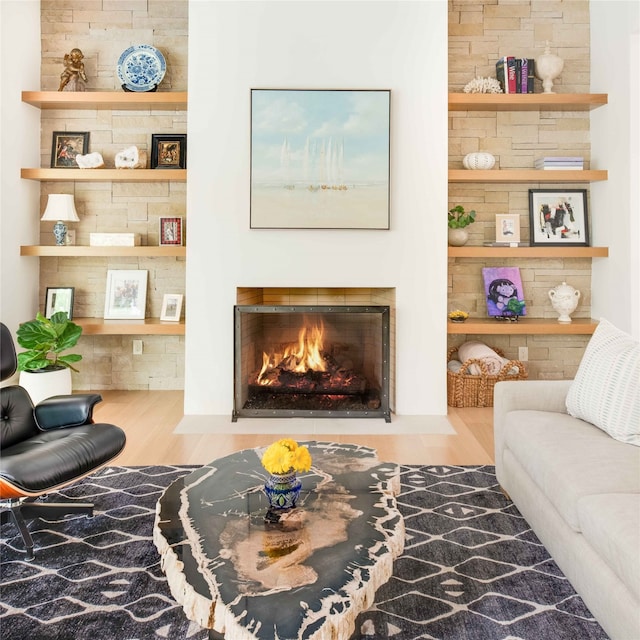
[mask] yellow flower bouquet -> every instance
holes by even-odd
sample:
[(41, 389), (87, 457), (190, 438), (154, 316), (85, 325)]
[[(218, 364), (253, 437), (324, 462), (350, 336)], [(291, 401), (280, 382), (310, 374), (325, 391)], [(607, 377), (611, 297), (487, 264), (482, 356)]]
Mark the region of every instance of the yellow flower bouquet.
[(286, 438), (279, 440), (268, 447), (262, 457), (261, 462), (264, 468), (271, 474), (285, 474), (293, 472), (307, 472), (311, 467), (312, 459), (307, 447), (299, 445), (295, 440)]

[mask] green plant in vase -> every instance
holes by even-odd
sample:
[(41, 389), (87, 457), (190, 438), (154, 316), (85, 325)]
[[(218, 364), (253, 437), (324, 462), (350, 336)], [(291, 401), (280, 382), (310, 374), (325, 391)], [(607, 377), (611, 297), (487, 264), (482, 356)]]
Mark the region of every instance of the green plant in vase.
[(66, 367), (77, 372), (79, 371), (72, 365), (81, 360), (82, 356), (78, 354), (70, 354), (62, 355), (62, 353), (76, 345), (82, 333), (82, 327), (69, 320), (66, 312), (61, 311), (54, 314), (48, 319), (38, 312), (34, 320), (21, 324), (16, 333), (18, 344), (27, 350), (18, 354), (18, 371), (35, 371), (58, 370)]
[(466, 211), (462, 205), (456, 205), (448, 211), (448, 241), (450, 246), (463, 246), (468, 240), (468, 232), (466, 227), (475, 222), (476, 212), (475, 210)]

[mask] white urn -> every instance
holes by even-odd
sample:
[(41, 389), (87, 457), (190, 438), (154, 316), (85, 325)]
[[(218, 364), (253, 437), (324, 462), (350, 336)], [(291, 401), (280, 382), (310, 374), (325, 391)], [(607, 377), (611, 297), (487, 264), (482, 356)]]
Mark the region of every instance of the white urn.
[(553, 308), (559, 315), (558, 322), (563, 323), (568, 323), (572, 322), (570, 314), (574, 312), (578, 304), (581, 295), (580, 291), (569, 285), (565, 282), (549, 290), (548, 293)]
[(564, 65), (563, 59), (556, 55), (551, 53), (548, 41), (547, 40), (544, 54), (537, 57), (535, 61), (535, 74), (542, 81), (543, 89), (543, 93), (550, 94), (555, 93), (552, 89), (554, 80), (560, 75), (563, 69)]

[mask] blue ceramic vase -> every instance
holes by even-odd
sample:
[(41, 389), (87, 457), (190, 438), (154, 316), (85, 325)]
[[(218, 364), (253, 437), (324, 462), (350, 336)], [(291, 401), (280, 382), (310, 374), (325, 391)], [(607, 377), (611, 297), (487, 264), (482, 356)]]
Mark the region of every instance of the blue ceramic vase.
[(297, 476), (295, 471), (291, 470), (287, 473), (283, 474), (273, 474), (267, 479), (264, 489), (270, 505), (271, 509), (289, 509), (295, 507), (302, 487), (302, 483)]

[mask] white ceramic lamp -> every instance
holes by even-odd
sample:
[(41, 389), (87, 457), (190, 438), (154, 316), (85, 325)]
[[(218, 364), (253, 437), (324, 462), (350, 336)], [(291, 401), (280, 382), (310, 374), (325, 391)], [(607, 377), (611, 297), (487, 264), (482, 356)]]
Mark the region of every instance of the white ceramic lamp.
[(56, 241), (56, 245), (65, 245), (67, 232), (66, 221), (73, 221), (78, 222), (79, 220), (75, 207), (73, 195), (65, 194), (49, 194), (47, 206), (41, 220), (44, 221), (55, 221), (53, 231)]

